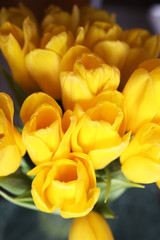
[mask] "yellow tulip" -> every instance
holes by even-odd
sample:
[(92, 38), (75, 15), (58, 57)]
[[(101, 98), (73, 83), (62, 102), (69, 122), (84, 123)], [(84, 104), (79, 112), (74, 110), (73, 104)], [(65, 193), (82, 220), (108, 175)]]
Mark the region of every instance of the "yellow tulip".
[(74, 219), (72, 224), (71, 227), (69, 235), (69, 240), (82, 240), (80, 239), (87, 240), (114, 240), (114, 238), (110, 228), (108, 224), (104, 218), (99, 214), (93, 211), (86, 216)]
[(142, 183), (146, 183), (146, 184), (155, 182), (160, 181), (160, 131), (160, 127), (158, 124), (152, 123), (148, 123), (141, 127), (129, 144), (125, 151), (121, 154), (120, 160), (122, 165), (122, 170), (125, 176), (129, 179), (134, 182)]
[(95, 96), (104, 91), (109, 90), (114, 90), (118, 87), (119, 81), (119, 71), (117, 68), (108, 66), (99, 58), (95, 55), (90, 52), (89, 49), (79, 45), (70, 48), (66, 54), (63, 58), (61, 64), (61, 72), (60, 79), (62, 94), (62, 99), (63, 105), (65, 109), (73, 109), (76, 103), (78, 103), (83, 106)]
[(13, 173), (17, 170), (20, 165), (21, 161), (21, 157), (25, 154), (25, 148), (22, 142), (21, 136), (19, 132), (16, 129), (13, 124), (13, 118), (14, 110), (13, 103), (10, 97), (6, 94), (1, 92), (0, 95), (0, 176), (6, 176)]
[(92, 24), (88, 24), (84, 27), (80, 27), (76, 38), (76, 43), (79, 44), (83, 45), (87, 47), (92, 50), (95, 54), (99, 56), (103, 59), (105, 63), (110, 65), (111, 66), (115, 66), (121, 69), (128, 55), (129, 49), (129, 47), (127, 43), (121, 40), (123, 35), (123, 32), (121, 28), (117, 24), (113, 24), (106, 22), (93, 22)]
[(78, 121), (77, 125), (73, 132), (72, 137), (72, 147), (73, 151), (78, 152), (83, 152), (88, 154), (95, 169), (101, 169), (108, 165), (112, 161), (119, 157), (120, 155), (128, 145), (130, 137), (130, 132), (124, 135), (125, 131), (125, 120), (124, 99), (121, 93), (116, 91), (108, 91), (100, 94), (91, 101), (88, 106), (88, 108), (85, 113), (79, 105), (75, 105), (74, 113), (77, 117)]
[(25, 58), (25, 64), (27, 69), (29, 73), (35, 81), (40, 87), (41, 90), (48, 94), (57, 99), (61, 99), (61, 93), (59, 76), (60, 70), (60, 63), (63, 56), (69, 48), (73, 45), (74, 41), (74, 38), (72, 33), (71, 32), (67, 32), (65, 28), (61, 26), (59, 27), (54, 26), (56, 25), (50, 25), (42, 37), (41, 42), (41, 48), (36, 49), (28, 53)]
[(23, 129), (22, 134), (23, 141), (30, 156), (32, 161), (37, 165), (43, 162), (50, 161), (54, 155), (54, 159), (55, 158), (64, 154), (70, 152), (70, 138), (73, 130), (76, 124), (76, 118), (72, 117), (72, 113), (70, 110), (66, 111), (62, 118), (62, 110), (54, 99), (44, 93), (34, 93), (27, 98), (24, 102), (22, 106), (20, 114), (22, 119), (25, 124)]
[(46, 10), (46, 13), (44, 18), (43, 18), (41, 26), (42, 26), (42, 31), (44, 32), (49, 25), (63, 26), (68, 30), (69, 30), (74, 34), (76, 31), (79, 24), (80, 16), (79, 9), (75, 4), (72, 9), (72, 13), (71, 14), (68, 12), (62, 10), (61, 8), (54, 5), (50, 5)]
[(123, 37), (123, 41), (127, 43), (130, 49), (127, 57), (125, 61), (121, 70), (121, 76), (120, 89), (122, 90), (124, 87), (128, 79), (136, 68), (137, 68), (140, 63), (149, 59), (158, 57), (160, 50), (160, 35), (151, 35), (147, 30), (141, 29), (130, 29), (132, 30), (128, 30), (124, 31)]
[(96, 179), (94, 170), (92, 165), (87, 155), (80, 153), (71, 153), (60, 158), (55, 161), (49, 163), (41, 164), (29, 172), (29, 175), (36, 175), (32, 183), (32, 194), (34, 201), (36, 205), (41, 211), (48, 212), (52, 212), (59, 208), (61, 216), (65, 218), (79, 217), (88, 214), (93, 208), (98, 199), (99, 195), (99, 188), (96, 188)]
[(110, 14), (106, 11), (101, 9), (97, 9), (89, 6), (84, 6), (80, 8), (80, 24), (81, 26), (85, 26), (85, 24), (89, 22), (90, 23), (94, 23), (92, 22), (98, 21), (110, 23), (114, 23), (115, 21), (115, 14)]
[(27, 9), (22, 6), (22, 9), (2, 9), (0, 16), (0, 47), (4, 56), (9, 64), (14, 80), (23, 88), (28, 92), (33, 92), (38, 90), (39, 88), (35, 81), (31, 77), (28, 72), (25, 65), (25, 56), (28, 52), (37, 47), (39, 40), (39, 36), (36, 21), (32, 13)]
[(137, 69), (131, 76), (128, 81), (123, 91), (123, 93), (126, 99), (126, 116), (127, 130), (131, 130), (135, 134), (138, 130), (144, 123), (153, 122), (157, 123), (160, 122), (160, 97), (159, 99), (160, 83), (159, 79), (160, 77), (160, 67), (156, 68), (150, 72), (147, 71), (147, 69), (141, 68)]

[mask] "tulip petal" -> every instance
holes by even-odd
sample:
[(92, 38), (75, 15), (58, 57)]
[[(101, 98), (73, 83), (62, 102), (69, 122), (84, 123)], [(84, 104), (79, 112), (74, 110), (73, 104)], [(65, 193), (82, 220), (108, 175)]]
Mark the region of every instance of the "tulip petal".
[(110, 162), (118, 158), (127, 147), (129, 143), (131, 133), (130, 132), (126, 134), (125, 134), (122, 139), (122, 142), (117, 145), (107, 149), (102, 149), (92, 150), (89, 152), (89, 156), (94, 167), (94, 169), (102, 169), (107, 166)]
[(10, 96), (5, 93), (2, 93), (1, 91), (0, 98), (0, 109), (2, 109), (6, 117), (10, 123), (14, 123), (13, 122), (14, 108), (12, 98), (11, 100)]
[(73, 109), (76, 103), (79, 103), (84, 104), (86, 100), (88, 101), (93, 98), (93, 96), (89, 90), (86, 82), (82, 77), (75, 73), (71, 72), (72, 73), (62, 72), (60, 78), (61, 85), (62, 91), (62, 99), (63, 105), (65, 109)]
[(37, 84), (36, 83), (30, 76), (26, 68), (24, 60), (24, 55), (17, 41), (13, 36), (14, 35), (10, 34), (6, 37), (1, 37), (0, 40), (1, 49), (10, 67), (14, 78), (17, 83), (28, 92), (31, 92), (36, 91), (39, 89)]
[(63, 57), (64, 55), (71, 46), (73, 46), (74, 39), (71, 33), (61, 32), (63, 33), (61, 33), (57, 35), (52, 37), (45, 47), (45, 49), (51, 50), (56, 53), (60, 56)]
[[(154, 117), (157, 111), (157, 97), (155, 93), (159, 88), (157, 90), (154, 86), (153, 81), (150, 75), (147, 70), (143, 69), (137, 69), (132, 75), (128, 81), (123, 91), (123, 93), (126, 99), (126, 116), (127, 130), (131, 130), (134, 134), (144, 123), (150, 122)], [(136, 116), (139, 116), (136, 118), (136, 122), (135, 119)]]
[(60, 56), (53, 52), (48, 50), (42, 49), (37, 49), (30, 52), (30, 53), (26, 55), (25, 60), (26, 67), (30, 74), (40, 87), (43, 91), (57, 99), (59, 99), (61, 95), (60, 87), (59, 74), (60, 60)]
[(148, 183), (152, 183), (160, 180), (160, 164), (158, 164), (154, 162), (147, 157), (145, 157), (142, 155), (133, 155), (135, 156), (131, 156), (123, 163), (122, 167), (121, 167), (124, 174), (127, 178), (134, 182), (148, 184)]
[(13, 173), (17, 170), (20, 165), (21, 161), (21, 155), (16, 145), (9, 145), (4, 148), (0, 150), (0, 176), (6, 176)]
[[(128, 46), (125, 42), (121, 42), (117, 40), (118, 41), (110, 41), (106, 40), (108, 41), (103, 41), (99, 43), (96, 44), (93, 50), (93, 52), (94, 52), (99, 56), (108, 64), (111, 66), (115, 66), (121, 69), (125, 61), (129, 51), (129, 47)], [(116, 48), (116, 52), (115, 50)]]
[(28, 97), (27, 98), (24, 102), (21, 108), (20, 115), (24, 123), (25, 123), (30, 120), (30, 118), (34, 112), (35, 112), (37, 108), (43, 104), (47, 104), (52, 106), (58, 110), (61, 117), (62, 113), (62, 111), (60, 107), (54, 99), (48, 95), (42, 92), (38, 92), (33, 94)]

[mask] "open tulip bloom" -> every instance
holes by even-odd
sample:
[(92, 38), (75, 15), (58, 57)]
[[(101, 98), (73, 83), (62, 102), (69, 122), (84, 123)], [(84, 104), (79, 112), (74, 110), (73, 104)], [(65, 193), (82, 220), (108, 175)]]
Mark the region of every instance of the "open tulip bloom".
[(0, 48), (12, 72), (12, 77), (0, 66), (0, 70), (11, 89), (17, 101), (15, 105), (15, 114), (18, 121), (17, 126), (13, 120), (14, 112), (14, 103), (7, 93), (0, 92), (0, 195), (7, 200), (20, 206), (56, 215), (60, 215), (64, 218), (74, 218), (69, 235), (69, 240), (87, 239), (98, 240), (113, 240), (113, 236), (109, 226), (104, 218), (115, 218), (114, 214), (108, 205), (118, 197), (128, 188), (143, 188), (143, 184), (157, 183), (160, 187), (160, 59), (157, 58), (160, 50), (160, 36), (151, 34), (143, 29), (134, 29), (123, 31), (115, 21), (115, 17), (104, 11), (87, 7), (79, 8), (75, 5), (71, 13), (66, 12), (57, 6), (49, 6), (43, 18), (39, 23), (31, 11), (21, 4), (18, 8), (2, 8), (0, 14)]

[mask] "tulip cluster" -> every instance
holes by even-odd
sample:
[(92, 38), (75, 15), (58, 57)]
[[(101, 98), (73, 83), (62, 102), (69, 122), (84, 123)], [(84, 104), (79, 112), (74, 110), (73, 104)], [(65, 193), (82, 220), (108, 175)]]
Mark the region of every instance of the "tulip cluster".
[[(31, 190), (33, 200), (36, 207), (42, 211), (50, 213), (59, 209), (62, 217), (67, 218), (76, 218), (72, 226), (69, 239), (78, 239), (77, 234), (84, 239), (114, 239), (108, 225), (98, 213), (91, 212), (100, 198), (101, 190), (98, 186), (97, 182), (104, 177), (104, 170), (112, 171), (110, 167), (119, 162), (121, 167), (121, 171), (130, 182), (141, 183), (160, 183), (160, 101), (159, 91), (160, 85), (160, 61), (158, 57), (160, 50), (160, 35), (152, 35), (144, 29), (133, 29), (124, 31), (115, 21), (115, 17), (102, 10), (97, 10), (90, 7), (79, 8), (75, 5), (71, 13), (65, 12), (61, 8), (52, 5), (48, 8), (42, 21), (38, 23), (32, 12), (21, 4), (18, 9), (14, 8), (2, 8), (0, 14), (0, 48), (10, 67), (14, 79), (12, 84), (13, 88), (18, 85), (28, 94), (20, 108), (20, 116), (23, 122), (21, 133), (17, 131), (13, 123), (13, 102), (7, 94), (0, 92), (0, 177), (7, 176), (15, 172), (21, 164), (21, 156), (26, 164), (30, 163), (27, 175), (30, 180), (34, 174)], [(82, 237), (82, 224), (84, 228), (86, 236)], [(107, 186), (109, 191), (109, 180), (107, 179)], [(94, 224), (97, 230), (93, 229)]]

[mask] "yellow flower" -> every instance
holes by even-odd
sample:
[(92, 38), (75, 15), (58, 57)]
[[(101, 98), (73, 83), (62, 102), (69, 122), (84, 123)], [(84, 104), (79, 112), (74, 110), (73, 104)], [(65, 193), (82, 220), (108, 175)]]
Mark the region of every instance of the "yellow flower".
[(103, 91), (110, 90), (114, 90), (118, 87), (119, 81), (119, 71), (117, 68), (108, 66), (98, 57), (90, 52), (89, 49), (79, 45), (78, 45), (69, 49), (63, 58), (61, 64), (61, 73), (60, 78), (62, 94), (62, 99), (63, 105), (65, 109), (70, 108), (68, 109), (73, 109), (76, 103), (78, 103), (83, 106), (95, 96)]
[(149, 123), (141, 127), (132, 140), (124, 152), (122, 153), (120, 158), (122, 166), (122, 170), (125, 176), (129, 179), (134, 182), (145, 183), (151, 183), (155, 182), (160, 181), (160, 130), (160, 126), (157, 124), (153, 123)]
[(136, 133), (141, 126), (145, 123), (152, 122), (158, 123), (160, 120), (160, 97), (159, 99), (160, 83), (159, 79), (160, 77), (160, 66), (149, 72), (148, 73), (147, 69), (141, 68), (137, 69), (131, 76), (128, 81), (123, 91), (123, 93), (126, 99), (126, 116), (127, 130), (130, 130), (134, 132), (132, 133)]
[(127, 57), (121, 70), (121, 78), (120, 89), (124, 89), (123, 88), (128, 79), (131, 75), (133, 71), (137, 68), (140, 63), (144, 61), (149, 59), (158, 57), (160, 50), (160, 35), (151, 35), (147, 30), (141, 29), (130, 29), (132, 30), (128, 30), (124, 31), (123, 40), (123, 41), (127, 43), (130, 49)]
[(46, 27), (47, 29), (49, 25), (63, 26), (68, 30), (72, 31), (72, 33), (75, 33), (79, 24), (79, 9), (75, 4), (72, 9), (72, 13), (71, 14), (68, 12), (62, 10), (61, 8), (54, 5), (50, 5), (46, 10), (46, 13), (44, 18), (43, 18), (41, 26), (42, 26), (42, 31), (45, 31)]
[(80, 8), (80, 24), (81, 26), (85, 26), (85, 24), (89, 22), (90, 23), (92, 23), (96, 21), (106, 22), (110, 23), (114, 23), (115, 21), (115, 14), (110, 14), (105, 11), (106, 10), (98, 9), (88, 6), (85, 6)]
[(36, 83), (31, 77), (28, 72), (25, 65), (25, 55), (37, 46), (39, 41), (39, 36), (36, 21), (32, 13), (27, 9), (22, 6), (20, 9), (16, 9), (12, 8), (7, 10), (8, 9), (3, 9), (0, 13), (0, 47), (4, 56), (9, 64), (14, 80), (23, 88), (28, 92), (33, 92), (39, 89)]
[(39, 48), (29, 52), (25, 58), (25, 61), (26, 67), (29, 73), (35, 81), (45, 93), (46, 93), (57, 99), (60, 99), (61, 97), (60, 81), (59, 77), (60, 69), (60, 63), (63, 56), (70, 47), (73, 46), (74, 42), (74, 38), (72, 33), (67, 31), (66, 30), (63, 26), (56, 27), (55, 25), (49, 25), (48, 28), (44, 33), (41, 40), (41, 48)]
[(54, 158), (55, 158), (64, 154), (70, 152), (70, 137), (76, 123), (76, 118), (72, 117), (72, 113), (70, 110), (66, 111), (62, 119), (62, 110), (53, 98), (44, 93), (34, 93), (27, 98), (24, 102), (22, 106), (20, 114), (22, 119), (25, 124), (23, 129), (22, 134), (23, 141), (30, 156), (32, 160), (35, 164), (39, 164), (43, 162), (50, 161), (54, 154)]
[(116, 91), (108, 91), (100, 94), (91, 101), (88, 106), (89, 108), (84, 113), (80, 106), (76, 105), (74, 112), (78, 119), (77, 125), (72, 135), (72, 147), (73, 151), (78, 152), (83, 152), (88, 154), (95, 169), (102, 169), (112, 161), (119, 157), (124, 150), (127, 146), (130, 138), (130, 132), (124, 135), (125, 129), (125, 120), (124, 99), (121, 93)]
[(69, 235), (69, 240), (82, 240), (80, 239), (87, 240), (114, 240), (111, 230), (108, 224), (104, 218), (99, 214), (93, 211), (86, 216), (74, 219), (72, 224), (71, 227)]
[(94, 22), (91, 24), (86, 24), (86, 26), (85, 27), (81, 27), (78, 29), (78, 33), (76, 39), (76, 43), (84, 45), (90, 49), (97, 55), (101, 57), (105, 62), (105, 63), (110, 65), (111, 66), (115, 66), (121, 69), (127, 57), (129, 51), (129, 47), (127, 43), (121, 40), (123, 35), (123, 32), (121, 28), (117, 24), (113, 24), (105, 22)]
[(10, 97), (6, 94), (1, 92), (0, 95), (0, 176), (6, 176), (16, 171), (20, 165), (21, 161), (21, 155), (22, 157), (25, 153), (25, 149), (23, 144), (22, 141), (20, 133), (17, 131), (13, 124), (13, 118), (14, 110), (13, 103)]
[(98, 199), (99, 195), (99, 188), (96, 188), (96, 179), (94, 170), (90, 161), (87, 155), (80, 153), (70, 153), (72, 154), (65, 155), (61, 158), (49, 163), (39, 165), (35, 168), (29, 172), (29, 175), (36, 175), (33, 181), (32, 186), (32, 195), (35, 203), (37, 207), (41, 210), (45, 212), (52, 212), (59, 208), (61, 216), (65, 218), (78, 217), (83, 216), (89, 213), (93, 208)]

